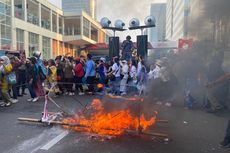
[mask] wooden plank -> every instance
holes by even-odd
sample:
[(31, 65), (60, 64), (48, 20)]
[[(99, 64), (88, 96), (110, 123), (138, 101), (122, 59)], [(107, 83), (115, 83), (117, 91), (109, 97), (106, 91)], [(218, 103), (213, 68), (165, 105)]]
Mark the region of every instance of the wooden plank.
[(169, 121), (167, 120), (158, 120), (157, 118), (156, 122), (159, 123), (169, 123)]

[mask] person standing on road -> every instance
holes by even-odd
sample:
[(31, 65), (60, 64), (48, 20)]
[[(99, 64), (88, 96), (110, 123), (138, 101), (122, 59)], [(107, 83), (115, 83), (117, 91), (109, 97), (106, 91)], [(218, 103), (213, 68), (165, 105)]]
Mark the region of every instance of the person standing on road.
[(77, 91), (80, 90), (78, 94), (80, 95), (84, 95), (84, 93), (82, 85), (82, 80), (84, 76), (84, 74), (85, 74), (83, 65), (80, 60), (81, 60), (80, 58), (76, 58), (75, 60), (76, 64), (73, 70), (74, 70), (75, 76), (75, 84), (76, 82), (75, 88)]
[(119, 89), (120, 85), (119, 87), (120, 83), (120, 66), (118, 57), (114, 57), (113, 60), (113, 64), (111, 68), (111, 70), (107, 75), (109, 76), (111, 84), (110, 87), (110, 93), (116, 95), (120, 95), (120, 87)]
[(65, 79), (64, 72), (64, 64), (62, 60), (62, 56), (57, 56), (55, 59), (57, 70), (57, 79), (58, 87), (62, 95), (64, 92), (64, 88), (63, 83)]
[(39, 97), (40, 96), (44, 96), (45, 94), (44, 90), (43, 89), (43, 83), (46, 79), (46, 69), (41, 58), (41, 52), (37, 51), (36, 50), (33, 54), (33, 55), (36, 59), (36, 64), (35, 64), (38, 74), (37, 78), (35, 91), (37, 96)]
[(12, 71), (12, 66), (8, 57), (7, 56), (4, 56), (0, 57), (0, 84), (1, 94), (4, 101), (4, 103), (0, 105), (3, 107), (6, 106), (10, 106), (12, 104), (12, 100), (10, 98), (8, 91), (10, 86), (7, 80), (7, 75), (11, 73)]
[(131, 36), (127, 36), (125, 42), (124, 40), (121, 46), (122, 48), (122, 55), (124, 59), (128, 61), (129, 60), (132, 58), (132, 52), (134, 49), (134, 45), (132, 41), (131, 40)]
[(130, 60), (129, 63), (129, 78), (128, 80), (129, 90), (131, 93), (135, 93), (137, 90), (136, 86), (137, 84), (137, 68), (136, 61), (134, 60)]
[[(227, 83), (216, 86), (215, 86), (212, 88), (207, 88), (207, 93), (206, 95), (208, 104), (210, 105), (210, 108), (207, 108), (207, 112), (210, 113), (214, 113), (220, 111), (224, 108), (224, 102), (222, 101), (226, 101), (226, 97), (228, 93), (228, 87)], [(213, 56), (212, 60), (208, 67), (207, 73), (206, 74), (208, 82), (212, 82), (216, 80), (220, 77), (224, 75), (225, 73), (222, 68), (223, 58), (221, 55), (216, 55), (214, 56)], [(227, 89), (227, 94), (226, 92)]]
[(67, 95), (73, 96), (74, 95), (73, 88), (73, 81), (74, 83), (73, 78), (74, 78), (73, 73), (73, 66), (70, 58), (65, 58), (64, 72), (66, 85), (65, 86), (67, 91), (66, 94)]
[(31, 102), (31, 101), (36, 102), (38, 99), (38, 97), (37, 97), (35, 89), (36, 89), (36, 85), (38, 74), (38, 72), (36, 66), (36, 58), (34, 57), (29, 58), (31, 59), (27, 59), (26, 64), (26, 74), (25, 72), (26, 78), (27, 88), (28, 88), (31, 98), (30, 98), (26, 101)]
[[(219, 84), (223, 83), (230, 80), (230, 73), (226, 74), (220, 77), (216, 80), (207, 84), (206, 87), (208, 88), (212, 88)], [(224, 139), (220, 144), (220, 146), (226, 147), (230, 148), (230, 118), (229, 120), (226, 132)]]
[(100, 78), (99, 79), (99, 83), (103, 84), (104, 85), (105, 85), (106, 77), (106, 73), (107, 73), (105, 65), (106, 61), (106, 59), (102, 57), (100, 59), (99, 67), (98, 65), (98, 70)]
[(123, 60), (120, 65), (121, 65), (122, 69), (121, 67), (121, 78), (120, 87), (120, 91), (122, 96), (127, 94), (126, 91), (128, 79), (129, 73), (129, 68), (126, 60)]
[(86, 82), (88, 85), (88, 90), (91, 94), (91, 91), (93, 94), (94, 90), (94, 83), (96, 75), (95, 64), (93, 60), (92, 59), (92, 55), (90, 54), (87, 55), (86, 70), (85, 76), (84, 78), (86, 79), (83, 79), (87, 81)]

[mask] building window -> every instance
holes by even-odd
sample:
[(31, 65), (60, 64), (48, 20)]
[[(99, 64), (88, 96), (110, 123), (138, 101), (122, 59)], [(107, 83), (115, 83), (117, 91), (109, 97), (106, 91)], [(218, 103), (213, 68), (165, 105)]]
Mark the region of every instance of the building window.
[(47, 37), (44, 37), (43, 35), (42, 44), (42, 48), (43, 54), (42, 54), (44, 59), (50, 59), (51, 51), (51, 45), (50, 41), (51, 39)]
[(93, 26), (91, 26), (91, 39), (97, 42), (98, 42), (98, 32), (97, 28), (96, 28)]
[(50, 27), (51, 24), (49, 23), (51, 23), (50, 20), (51, 22), (50, 17), (50, 9), (46, 7), (43, 5), (42, 4), (41, 11), (41, 27), (45, 28), (46, 29), (50, 30), (51, 25)]
[(39, 49), (39, 35), (34, 33), (31, 33), (30, 31), (29, 36), (29, 56), (33, 56), (32, 55), (34, 51), (38, 51)]
[(35, 25), (39, 25), (39, 5), (37, 1), (35, 0), (27, 0), (27, 22), (31, 23)]
[(56, 13), (52, 13), (52, 30), (53, 32), (57, 32), (57, 14)]
[(80, 27), (81, 25), (81, 21), (79, 17), (72, 17), (70, 18), (66, 18), (64, 19), (65, 27), (65, 35), (80, 35), (81, 31)]
[(83, 18), (83, 35), (89, 38), (90, 36), (89, 32), (90, 28), (90, 21), (89, 21), (85, 18)]
[(3, 49), (11, 49), (12, 42), (11, 23), (11, 0), (6, 0), (2, 2), (1, 0), (0, 5), (0, 48)]
[(63, 34), (63, 17), (59, 17), (59, 33), (62, 34)]
[(16, 36), (17, 46), (17, 50), (24, 50), (24, 31), (20, 29), (16, 29)]
[(15, 10), (14, 14), (15, 12), (15, 17), (20, 19), (24, 20), (24, 13), (25, 9), (24, 4), (24, 0), (14, 0), (14, 8)]

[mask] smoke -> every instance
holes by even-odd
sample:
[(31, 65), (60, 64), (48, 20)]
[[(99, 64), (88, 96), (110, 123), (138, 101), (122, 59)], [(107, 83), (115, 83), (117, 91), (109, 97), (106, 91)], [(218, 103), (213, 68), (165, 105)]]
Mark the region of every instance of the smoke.
[[(144, 21), (144, 18), (150, 14), (150, 7), (152, 3), (157, 2), (163, 2), (166, 0), (141, 0), (143, 1), (137, 0), (96, 0), (98, 1), (98, 5), (97, 16), (98, 20), (100, 21), (102, 17), (108, 17), (112, 22), (113, 25), (115, 22), (115, 20), (120, 19), (124, 21), (126, 25), (126, 29), (129, 25), (129, 22), (132, 18), (137, 17), (141, 22), (142, 25)], [(127, 31), (122, 33), (117, 33), (120, 37), (121, 35), (121, 39), (125, 39), (126, 35), (131, 35), (134, 41), (137, 34), (140, 34), (140, 32), (132, 31)]]
[(198, 0), (199, 2), (199, 6), (192, 9), (191, 12), (189, 28), (189, 32), (192, 37), (200, 41), (211, 41), (216, 48), (225, 48), (229, 47), (228, 43), (230, 39), (229, 35), (230, 33), (229, 22), (230, 24), (230, 9), (229, 11), (230, 1), (228, 0)]

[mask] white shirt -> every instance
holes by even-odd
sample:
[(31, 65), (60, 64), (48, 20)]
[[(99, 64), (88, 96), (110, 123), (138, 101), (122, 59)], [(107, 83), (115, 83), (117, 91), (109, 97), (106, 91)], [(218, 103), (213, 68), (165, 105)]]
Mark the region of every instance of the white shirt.
[(130, 71), (130, 76), (131, 78), (135, 78), (137, 75), (137, 70), (135, 66), (133, 65), (132, 64)]
[(114, 63), (112, 67), (113, 75), (116, 77), (120, 77), (120, 67), (116, 64), (118, 63)]
[(142, 67), (141, 61), (138, 62), (137, 72), (138, 76), (140, 74)]
[(122, 73), (124, 76), (124, 78), (128, 78), (128, 76), (129, 68), (127, 64), (123, 64), (122, 67)]

